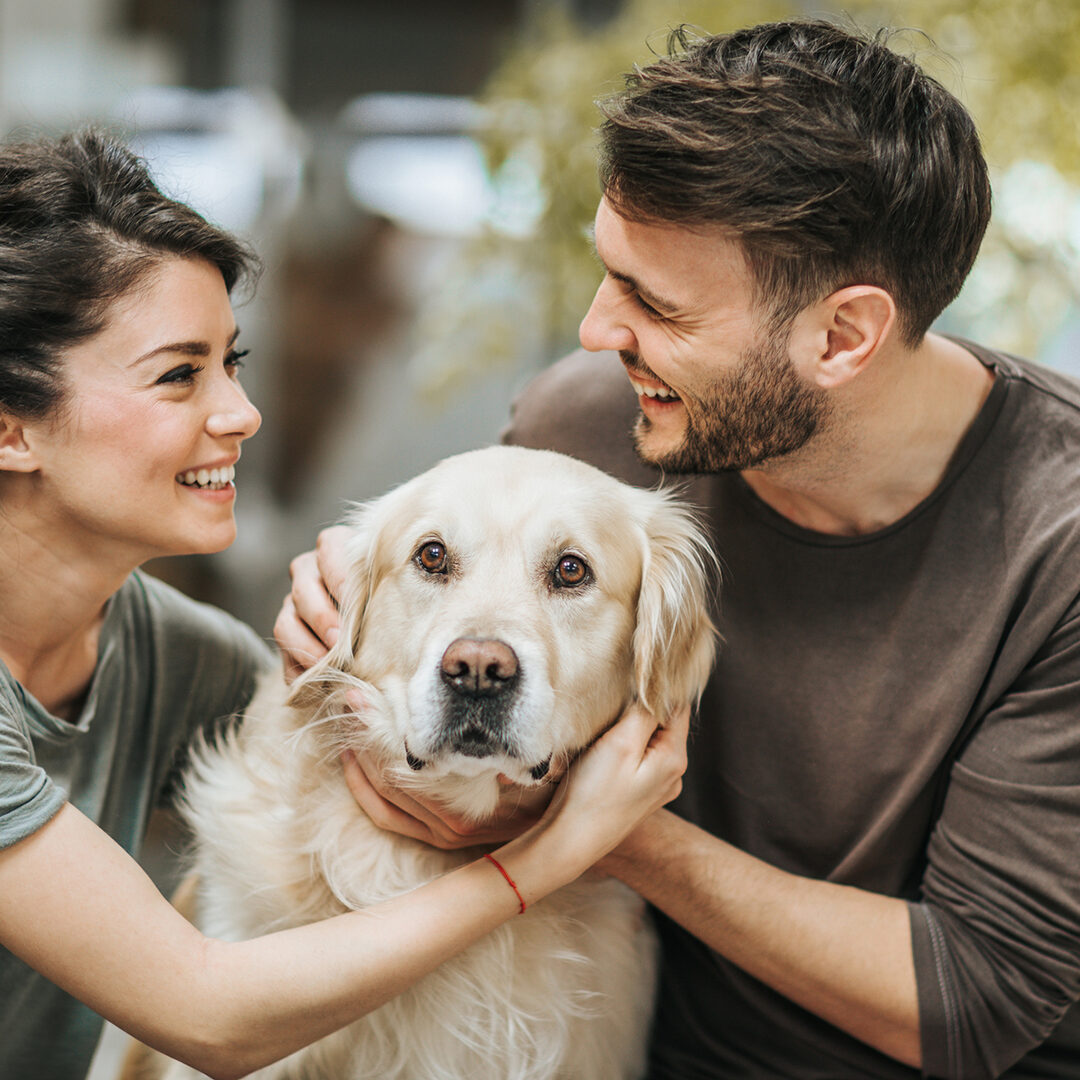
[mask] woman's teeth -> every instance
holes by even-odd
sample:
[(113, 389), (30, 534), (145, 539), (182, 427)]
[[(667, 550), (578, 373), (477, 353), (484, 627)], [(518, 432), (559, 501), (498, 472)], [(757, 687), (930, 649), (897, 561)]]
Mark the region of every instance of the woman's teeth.
[(176, 481), (182, 485), (215, 490), (221, 489), (231, 484), (235, 477), (235, 466), (230, 466), (222, 468), (191, 470), (176, 475)]
[(651, 387), (647, 387), (631, 379), (631, 384), (635, 391), (639, 395), (644, 395), (650, 398), (658, 398), (664, 400), (681, 400), (676, 392), (668, 387), (663, 387), (657, 388)]

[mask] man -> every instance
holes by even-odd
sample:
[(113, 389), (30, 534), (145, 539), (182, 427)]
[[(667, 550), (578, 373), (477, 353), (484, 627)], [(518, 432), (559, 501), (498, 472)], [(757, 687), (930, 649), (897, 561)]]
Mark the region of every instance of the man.
[[(718, 614), (724, 646), (702, 708), (682, 798), (638, 829), (604, 864), (657, 908), (664, 956), (650, 1078), (747, 1077), (1080, 1077), (1080, 387), (1022, 361), (927, 332), (970, 270), (990, 213), (987, 172), (971, 121), (955, 98), (881, 43), (820, 23), (771, 24), (694, 42), (628, 77), (626, 90), (605, 105), (595, 246), (607, 272), (580, 330), (585, 349), (547, 371), (519, 399), (507, 440), (572, 453), (636, 483), (654, 484), (667, 473), (692, 475), (688, 493), (707, 515), (725, 574)], [(385, 789), (368, 797), (392, 828), (441, 830), (436, 817)], [(313, 626), (326, 618), (303, 598), (311, 583), (301, 572), (296, 598)]]

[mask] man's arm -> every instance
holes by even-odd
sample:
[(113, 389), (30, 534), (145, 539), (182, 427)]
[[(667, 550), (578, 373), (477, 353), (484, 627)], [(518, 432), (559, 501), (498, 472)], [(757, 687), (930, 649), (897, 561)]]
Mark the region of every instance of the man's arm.
[(665, 810), (652, 815), (600, 864), (604, 870), (623, 881), (676, 922), (745, 971), (812, 1012), (891, 1057), (915, 1067), (921, 1067), (919, 1016), (908, 907), (904, 901), (844, 886), (796, 876), (762, 862)]

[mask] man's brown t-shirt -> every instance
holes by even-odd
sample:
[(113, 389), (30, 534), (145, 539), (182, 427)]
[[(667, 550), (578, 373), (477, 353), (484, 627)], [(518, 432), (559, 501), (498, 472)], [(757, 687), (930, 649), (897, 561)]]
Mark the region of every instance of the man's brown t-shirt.
[[(905, 517), (871, 536), (840, 537), (809, 532), (770, 509), (735, 473), (689, 478), (687, 497), (702, 508), (724, 570), (717, 617), (724, 643), (701, 708), (678, 812), (714, 834), (787, 871), (907, 899), (910, 907), (926, 1076), (1080, 1078), (1080, 546), (1080, 385), (1018, 359), (968, 346), (995, 374), (994, 387), (936, 490)], [(664, 961), (650, 1077), (908, 1078), (918, 1074), (855, 1040), (746, 975), (669, 920), (659, 917)], [(662, 477), (636, 460), (630, 435), (637, 403), (616, 355), (577, 353), (540, 375), (518, 400), (507, 441), (571, 453), (633, 483), (654, 486)]]

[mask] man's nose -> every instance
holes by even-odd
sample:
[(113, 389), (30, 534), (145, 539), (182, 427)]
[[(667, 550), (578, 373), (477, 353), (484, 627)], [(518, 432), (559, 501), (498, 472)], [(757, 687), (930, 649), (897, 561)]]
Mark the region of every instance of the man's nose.
[(589, 351), (617, 350), (638, 352), (635, 335), (621, 315), (625, 305), (619, 303), (614, 284), (610, 278), (605, 277), (598, 288), (589, 309), (580, 325), (579, 338), (582, 346)]

